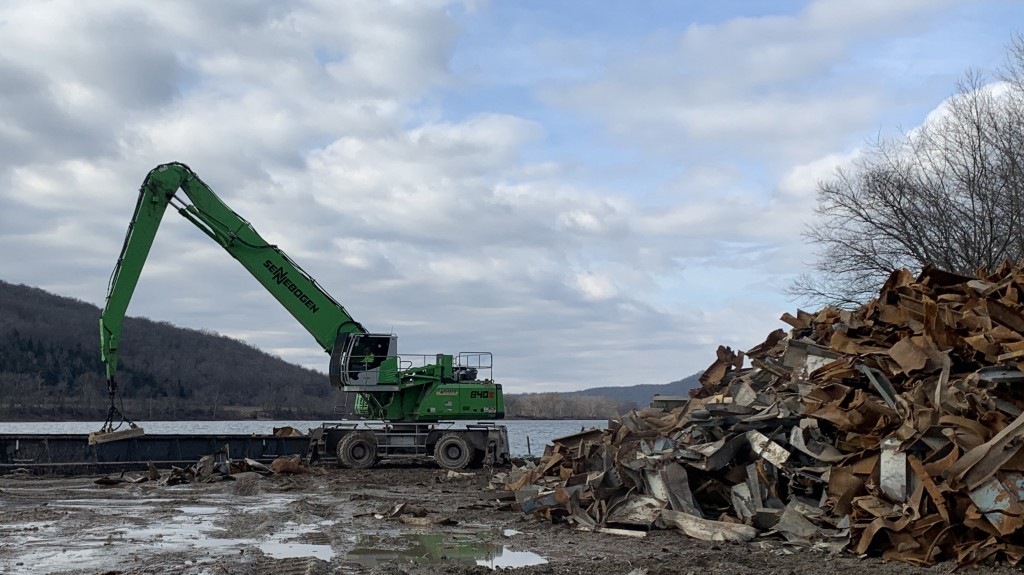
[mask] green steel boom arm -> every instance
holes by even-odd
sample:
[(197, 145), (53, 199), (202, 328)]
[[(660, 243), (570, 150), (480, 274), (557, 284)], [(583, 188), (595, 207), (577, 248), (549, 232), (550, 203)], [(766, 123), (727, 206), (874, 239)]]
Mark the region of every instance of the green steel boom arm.
[[(339, 334), (363, 334), (367, 331), (336, 301), (278, 247), (267, 243), (246, 220), (232, 210), (187, 166), (181, 163), (169, 163), (158, 166), (149, 173), (141, 185), (137, 204), (118, 260), (110, 279), (105, 307), (100, 318), (101, 354), (108, 380), (112, 382), (117, 369), (120, 336), (127, 309), (164, 213), (169, 204), (174, 203), (179, 213), (220, 245), (249, 271), (313, 337), (327, 352), (331, 351)], [(175, 196), (180, 188), (191, 203), (187, 203)]]

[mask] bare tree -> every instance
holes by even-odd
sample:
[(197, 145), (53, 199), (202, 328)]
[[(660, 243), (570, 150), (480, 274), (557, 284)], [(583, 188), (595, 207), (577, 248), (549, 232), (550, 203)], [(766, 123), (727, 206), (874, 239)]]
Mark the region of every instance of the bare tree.
[(818, 183), (817, 220), (805, 230), (804, 236), (819, 248), (813, 274), (801, 277), (789, 288), (791, 294), (820, 303), (855, 305), (873, 295), (892, 270), (902, 268), (919, 269), (927, 265), (962, 274), (993, 270), (1006, 260), (1016, 261), (1024, 257), (1024, 37), (1018, 35), (1010, 45), (1007, 64), (999, 75), (999, 82), (987, 83), (979, 72), (969, 72), (958, 85), (955, 95), (920, 127), (898, 137), (874, 141), (850, 169), (838, 168), (832, 178)]

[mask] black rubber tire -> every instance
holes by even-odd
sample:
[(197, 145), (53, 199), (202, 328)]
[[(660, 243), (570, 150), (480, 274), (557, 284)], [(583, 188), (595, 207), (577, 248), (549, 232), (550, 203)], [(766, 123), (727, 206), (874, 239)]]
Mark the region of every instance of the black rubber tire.
[(354, 469), (364, 469), (372, 467), (377, 461), (377, 440), (371, 431), (356, 431), (346, 434), (338, 444), (337, 455), (342, 466)]
[(460, 470), (466, 468), (473, 459), (476, 451), (461, 434), (450, 432), (443, 435), (439, 441), (435, 444), (434, 455), (434, 459), (441, 467), (451, 470)]

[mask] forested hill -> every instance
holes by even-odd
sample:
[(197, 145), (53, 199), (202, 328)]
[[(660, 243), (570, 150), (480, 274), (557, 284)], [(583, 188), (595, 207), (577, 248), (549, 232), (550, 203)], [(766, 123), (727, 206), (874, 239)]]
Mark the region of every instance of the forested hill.
[[(344, 395), (331, 387), (325, 374), (293, 365), (239, 341), (203, 331), (180, 328), (142, 318), (127, 318), (124, 324), (119, 383), (128, 416), (141, 420), (242, 418), (253, 417), (318, 419), (335, 417), (334, 406), (344, 402)], [(106, 414), (106, 385), (99, 356), (98, 307), (81, 301), (51, 294), (36, 288), (0, 281), (0, 419), (102, 420)]]
[[(143, 318), (127, 318), (124, 324), (118, 381), (126, 416), (138, 420), (238, 419), (253, 418), (331, 420), (350, 410), (352, 401), (331, 386), (325, 374), (293, 365), (237, 340), (205, 331), (187, 329)], [(107, 388), (99, 356), (98, 307), (31, 287), (0, 282), (0, 420), (103, 420), (108, 407)], [(609, 418), (635, 407), (646, 407), (654, 394), (682, 395), (695, 384), (696, 375), (670, 384), (599, 388), (566, 393), (506, 394), (507, 417), (546, 418)]]

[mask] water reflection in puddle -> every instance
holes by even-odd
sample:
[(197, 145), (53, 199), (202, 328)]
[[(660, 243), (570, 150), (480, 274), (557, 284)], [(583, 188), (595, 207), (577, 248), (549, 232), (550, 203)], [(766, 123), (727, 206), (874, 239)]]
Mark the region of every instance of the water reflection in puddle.
[(188, 505), (179, 507), (180, 511), (187, 515), (212, 515), (217, 513), (220, 511), (218, 507), (212, 506)]
[(547, 563), (546, 559), (536, 553), (525, 551), (513, 551), (500, 544), (490, 543), (474, 535), (468, 534), (451, 534), (426, 533), (422, 534), (406, 534), (397, 538), (402, 542), (401, 548), (391, 549), (381, 547), (378, 540), (368, 537), (359, 537), (354, 548), (347, 555), (348, 560), (367, 567), (374, 567), (393, 561), (430, 565), (448, 561), (488, 567), (492, 569), (501, 568), (514, 568)]
[(536, 553), (527, 551), (516, 551), (510, 550), (506, 547), (502, 547), (499, 553), (488, 559), (477, 559), (475, 564), (488, 567), (492, 569), (499, 568), (514, 568), (547, 563), (547, 560)]
[(268, 542), (259, 544), (259, 548), (267, 555), (277, 559), (301, 557), (310, 557), (322, 560), (328, 562), (333, 558), (334, 552), (330, 545), (291, 543)]

